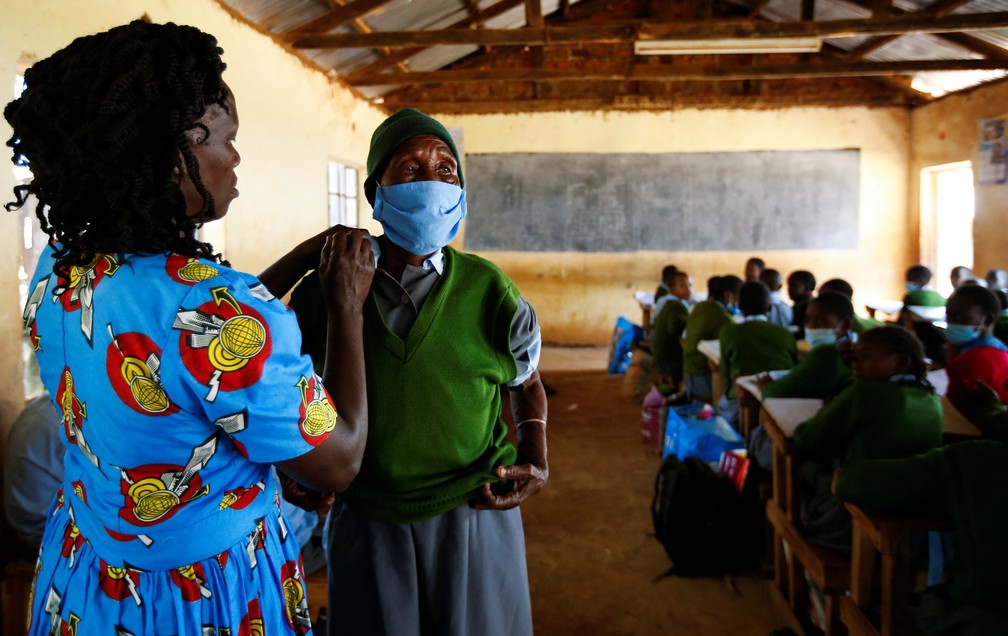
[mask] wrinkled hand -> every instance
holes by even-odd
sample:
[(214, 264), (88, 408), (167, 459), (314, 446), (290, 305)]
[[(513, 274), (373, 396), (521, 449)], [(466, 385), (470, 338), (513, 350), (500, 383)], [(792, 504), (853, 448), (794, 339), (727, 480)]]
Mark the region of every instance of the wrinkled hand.
[(518, 464), (498, 466), (495, 474), (508, 481), (484, 485), (470, 505), (477, 509), (507, 510), (516, 507), (530, 497), (540, 492), (545, 486), (549, 476), (549, 470), (546, 458), (546, 443), (545, 424), (537, 422), (528, 422), (518, 426)]
[(368, 295), (375, 270), (374, 261), (370, 242), (364, 238), (368, 234), (366, 230), (348, 229), (344, 231), (334, 231), (326, 234), (321, 250), (318, 270), (321, 282), (322, 292), (327, 308), (331, 311), (340, 308), (359, 309)]
[(303, 264), (304, 271), (310, 271), (320, 268), (321, 253), (325, 245), (327, 239), (331, 236), (356, 232), (359, 233), (368, 234), (367, 230), (340, 225), (336, 225), (328, 228), (317, 234), (303, 241), (295, 248)]

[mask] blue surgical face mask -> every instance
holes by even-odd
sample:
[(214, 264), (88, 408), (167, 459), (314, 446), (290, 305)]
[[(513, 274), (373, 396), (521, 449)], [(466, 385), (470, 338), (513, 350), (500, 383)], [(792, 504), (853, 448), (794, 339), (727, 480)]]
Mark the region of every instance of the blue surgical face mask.
[(907, 292), (911, 292), (916, 291), (921, 289), (921, 286), (908, 280), (905, 284), (905, 288)]
[(833, 329), (829, 328), (810, 328), (806, 327), (804, 331), (804, 339), (808, 342), (810, 346), (815, 347), (824, 344), (833, 344), (836, 340), (836, 336)]
[(387, 237), (394, 243), (414, 255), (423, 256), (437, 251), (447, 245), (457, 235), (461, 221), (465, 218), (467, 211), (465, 191), (459, 186), (438, 181), (418, 181), (376, 188), (373, 218), (381, 223)]
[(951, 343), (957, 346), (961, 346), (981, 336), (980, 327), (975, 325), (948, 324), (945, 333), (947, 340)]

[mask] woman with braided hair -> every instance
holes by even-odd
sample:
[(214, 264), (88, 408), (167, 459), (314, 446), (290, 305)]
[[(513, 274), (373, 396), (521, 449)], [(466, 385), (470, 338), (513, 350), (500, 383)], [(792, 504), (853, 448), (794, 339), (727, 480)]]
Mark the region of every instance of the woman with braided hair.
[[(26, 91), (3, 110), (15, 133), (10, 140), (14, 161), (30, 167), (33, 180), (16, 188), (8, 210), (31, 204), (52, 242), (38, 263), (24, 315), (45, 383), (62, 418), (66, 452), (64, 485), (53, 501), (38, 561), (30, 633), (113, 634), (310, 633), (297, 541), (285, 525), (272, 475), (273, 465), (300, 482), (323, 491), (345, 489), (358, 470), (367, 434), (361, 315), (374, 267), (367, 241), (343, 231), (324, 233), (298, 246), (260, 279), (234, 270), (195, 234), (202, 223), (223, 217), (237, 194), (237, 103), (221, 76), (225, 68), (215, 38), (192, 27), (138, 21), (77, 40), (25, 72)], [(295, 315), (273, 295), (285, 293), (284, 262), (318, 267), (328, 308), (328, 350), (322, 379), (301, 351)]]

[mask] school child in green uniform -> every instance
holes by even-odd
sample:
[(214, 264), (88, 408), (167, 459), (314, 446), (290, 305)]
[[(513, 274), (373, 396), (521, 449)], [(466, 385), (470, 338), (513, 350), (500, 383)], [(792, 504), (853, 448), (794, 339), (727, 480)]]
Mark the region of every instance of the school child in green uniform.
[[(844, 296), (849, 300), (853, 301), (853, 288), (850, 283), (843, 279), (835, 278), (827, 281), (821, 284), (818, 292), (820, 295), (827, 292), (833, 292), (838, 293)], [(885, 323), (876, 319), (860, 315), (855, 312), (852, 318), (851, 331), (856, 334), (860, 334), (868, 330), (886, 325)]]
[(721, 369), (726, 388), (725, 395), (718, 404), (718, 413), (734, 426), (738, 425), (739, 408), (734, 389), (734, 382), (737, 377), (778, 369), (790, 369), (797, 361), (797, 350), (794, 336), (784, 327), (770, 323), (767, 316), (771, 303), (769, 287), (757, 280), (743, 284), (739, 293), (739, 306), (745, 321), (739, 324), (731, 323), (722, 327), (719, 333), (721, 356)]
[(816, 281), (814, 276), (811, 272), (804, 270), (799, 270), (791, 273), (787, 280), (788, 294), (793, 303), (793, 310), (792, 325), (797, 339), (804, 339), (804, 327), (805, 311), (808, 303), (814, 295), (816, 287)]
[(851, 462), (837, 482), (836, 495), (872, 514), (952, 517), (956, 532), (956, 558), (948, 584), (931, 588), (922, 595), (916, 615), (918, 626), (925, 635), (980, 635), (1008, 634), (1008, 551), (1008, 489), (1004, 488), (1005, 468), (1008, 464), (1008, 443), (996, 440), (976, 440), (953, 444), (908, 458)]
[(766, 374), (758, 379), (763, 397), (781, 397), (829, 399), (836, 395), (853, 382), (854, 378), (849, 362), (856, 337), (851, 330), (853, 307), (849, 299), (838, 293), (825, 292), (810, 301), (806, 313), (805, 339), (812, 347), (805, 359), (783, 376), (775, 381)]
[(898, 327), (884, 327), (867, 331), (855, 346), (853, 365), (855, 381), (811, 419), (797, 427), (792, 438), (798, 453), (810, 460), (803, 463), (801, 470), (805, 484), (803, 519), (806, 536), (812, 541), (838, 549), (850, 549), (850, 519), (845, 510), (830, 492), (833, 468), (863, 459), (901, 458), (927, 451), (942, 444), (942, 417), (941, 402), (926, 379), (926, 363), (921, 343), (909, 332)]
[(906, 294), (903, 299), (904, 309), (910, 306), (920, 306), (937, 307), (944, 306), (946, 302), (945, 298), (928, 286), (932, 277), (932, 272), (925, 265), (917, 264), (908, 268), (905, 278)]
[(736, 302), (737, 293), (743, 282), (736, 276), (731, 275), (722, 277), (715, 276), (708, 280), (708, 300), (695, 304), (687, 319), (684, 339), (683, 364), (687, 394), (691, 399), (708, 403), (713, 402), (711, 373), (706, 356), (698, 350), (699, 343), (704, 340), (717, 340), (721, 327), (732, 322), (731, 311)]
[(683, 348), (681, 339), (689, 313), (689, 300), (692, 295), (692, 280), (688, 273), (679, 271), (673, 277), (667, 299), (656, 318), (652, 332), (651, 347), (656, 375), (655, 385), (667, 385), (678, 388), (683, 378)]

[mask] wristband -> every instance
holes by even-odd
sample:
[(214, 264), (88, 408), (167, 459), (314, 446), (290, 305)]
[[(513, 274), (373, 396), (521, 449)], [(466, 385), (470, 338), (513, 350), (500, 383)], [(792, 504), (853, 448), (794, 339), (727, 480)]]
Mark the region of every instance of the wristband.
[(545, 427), (547, 423), (544, 419), (533, 418), (529, 418), (519, 422), (516, 426), (517, 428), (526, 423), (532, 422), (541, 423)]

